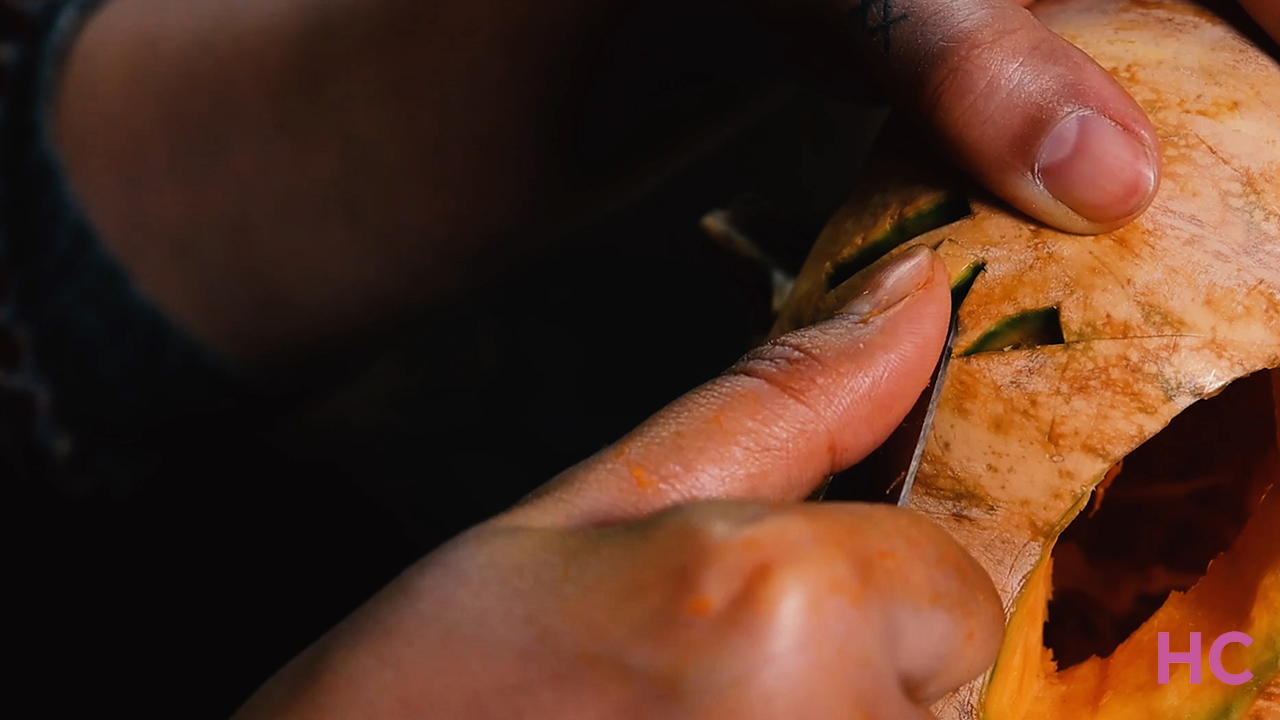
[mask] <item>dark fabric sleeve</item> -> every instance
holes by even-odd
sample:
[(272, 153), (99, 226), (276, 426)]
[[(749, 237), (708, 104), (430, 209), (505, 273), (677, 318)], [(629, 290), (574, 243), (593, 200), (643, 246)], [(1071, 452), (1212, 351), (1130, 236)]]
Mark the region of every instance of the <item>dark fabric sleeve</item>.
[(59, 1), (6, 5), (5, 23), (10, 35), (4, 46), (5, 86), (0, 101), (0, 471), (58, 483), (65, 491), (81, 492), (126, 489), (141, 481), (158, 461), (166, 433), (199, 431), (211, 423), (252, 421), (263, 417), (267, 408), (263, 382), (237, 371), (191, 338), (149, 303), (100, 241), (72, 193), (51, 136), (50, 110), (62, 61), (78, 30), (103, 0)]

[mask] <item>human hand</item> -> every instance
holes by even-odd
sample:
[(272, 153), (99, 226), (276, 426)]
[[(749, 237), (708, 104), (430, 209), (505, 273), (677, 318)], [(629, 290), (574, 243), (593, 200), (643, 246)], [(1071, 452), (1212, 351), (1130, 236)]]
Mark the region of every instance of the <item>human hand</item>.
[[(654, 121), (668, 84), (637, 71), (612, 75), (593, 53), (638, 7), (657, 17), (655, 37), (618, 49), (624, 59), (665, 57), (672, 34), (717, 37), (714, 20), (693, 29), (677, 10), (700, 4), (754, 8), (840, 86), (870, 75), (969, 174), (1012, 205), (1049, 225), (1084, 234), (1113, 229), (1135, 218), (1150, 203), (1158, 183), (1161, 159), (1155, 132), (1139, 106), (1107, 72), (1014, 0), (687, 0), (639, 3), (632, 0), (436, 3), (286, 0), (279, 7), (239, 0), (230, 14), (221, 0), (176, 4), (160, 0), (112, 0), (94, 17), (71, 53), (59, 93), (57, 133), (72, 185), (111, 250), (159, 307), (212, 347), (244, 361), (293, 357), (481, 283), (525, 253), (670, 169), (646, 148), (637, 160), (606, 158), (584, 170), (572, 145), (598, 132), (604, 147), (633, 147), (641, 126), (693, 123), (677, 101), (670, 123)], [(635, 109), (603, 114), (576, 101), (598, 86), (636, 97)], [(1272, 30), (1278, 25), (1274, 0), (1248, 0), (1246, 5)], [(720, 85), (741, 85), (730, 60)], [(676, 72), (700, 78), (705, 72), (677, 64)], [(615, 127), (638, 114), (646, 119), (634, 127)], [(344, 72), (315, 73), (338, 63)]]
[(946, 269), (929, 249), (921, 248), (861, 279), (862, 289), (840, 315), (752, 352), (727, 373), (676, 401), (618, 443), (576, 466), (509, 512), (464, 534), (417, 564), (273, 679), (242, 709), (237, 718), (692, 718), (924, 718), (931, 703), (992, 663), (1004, 628), (1002, 608), (988, 575), (950, 537), (922, 516), (890, 506), (785, 503), (805, 497), (824, 476), (858, 461), (886, 438), (925, 386), (945, 336), (949, 305)]
[(1142, 109), (1106, 70), (1037, 20), (1035, 0), (806, 0), (800, 4), (778, 0), (746, 0), (776, 22), (791, 39), (791, 57), (823, 85), (835, 89), (870, 82), (898, 111), (918, 122), (923, 135), (983, 186), (1028, 215), (1065, 231), (1092, 234), (1114, 229), (1135, 219), (1150, 204), (1158, 185), (1161, 166), (1158, 137)]
[[(1264, 32), (1273, 39), (1280, 40), (1280, 3), (1275, 0), (1240, 0), (1239, 5), (1248, 13)], [(1205, 0), (1205, 5), (1211, 9), (1215, 9), (1223, 3), (1230, 3), (1232, 0)]]

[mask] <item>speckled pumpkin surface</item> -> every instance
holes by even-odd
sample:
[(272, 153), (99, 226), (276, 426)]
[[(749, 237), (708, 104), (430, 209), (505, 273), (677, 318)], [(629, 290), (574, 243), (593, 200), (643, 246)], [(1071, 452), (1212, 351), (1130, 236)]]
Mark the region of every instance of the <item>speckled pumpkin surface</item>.
[[(1141, 219), (1118, 231), (1091, 238), (1058, 233), (1009, 210), (948, 171), (902, 128), (883, 138), (860, 188), (820, 236), (775, 327), (775, 334), (827, 317), (846, 300), (847, 278), (876, 259), (920, 242), (936, 247), (958, 283), (974, 278), (959, 312), (959, 337), (911, 506), (939, 521), (985, 565), (1002, 593), (1010, 618), (1005, 645), (992, 673), (946, 699), (935, 710), (942, 718), (1241, 718), (1280, 718), (1275, 678), (1280, 651), (1280, 492), (1266, 492), (1280, 475), (1268, 369), (1280, 366), (1280, 65), (1208, 12), (1181, 1), (1069, 0), (1036, 5), (1038, 16), (1112, 72), (1149, 113), (1163, 142), (1164, 176), (1155, 202)], [(1102, 570), (1108, 558), (1087, 563), (1055, 544), (1067, 528), (1099, 509), (1141, 517), (1158, 500), (1134, 501), (1143, 491), (1152, 499), (1182, 492), (1185, 528), (1150, 545), (1199, 538), (1193, 513), (1234, 492), (1239, 524), (1184, 585), (1177, 585), (1116, 646), (1067, 666), (1045, 643), (1046, 612), (1053, 623), (1052, 589), (1074, 577), (1115, 591), (1118, 582)], [(1219, 444), (1266, 426), (1247, 452), (1211, 451), (1231, 468), (1201, 472), (1219, 485), (1198, 496), (1153, 476), (1181, 472), (1136, 456), (1163, 430), (1247, 375), (1250, 386), (1233, 397), (1261, 399), (1261, 410), (1231, 409), (1149, 454), (1157, 459), (1185, 452), (1194, 466), (1202, 437), (1226, 434)], [(1175, 665), (1168, 685), (1157, 681), (1157, 632), (1171, 632), (1174, 650), (1184, 650), (1192, 631), (1204, 636), (1203, 683), (1188, 683), (1188, 665)], [(1228, 646), (1222, 662), (1233, 673), (1247, 667), (1255, 677), (1243, 685), (1224, 684), (1211, 673), (1208, 649), (1214, 638), (1228, 630), (1248, 633), (1254, 644)], [(1132, 538), (1109, 545), (1113, 561), (1141, 542)], [(1147, 486), (1124, 486), (1135, 472)], [(1185, 577), (1164, 564), (1165, 576)], [(1091, 541), (1071, 539), (1076, 551)]]

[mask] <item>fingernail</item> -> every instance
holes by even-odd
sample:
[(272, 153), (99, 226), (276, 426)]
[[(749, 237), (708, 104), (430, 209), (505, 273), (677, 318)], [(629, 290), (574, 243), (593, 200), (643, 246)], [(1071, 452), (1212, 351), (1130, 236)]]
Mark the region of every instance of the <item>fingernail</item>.
[(1045, 190), (1059, 201), (1090, 221), (1101, 223), (1116, 221), (1134, 214), (1148, 202), (1156, 187), (1156, 170), (1153, 152), (1137, 137), (1093, 112), (1081, 112), (1066, 118), (1051, 131), (1041, 146), (1035, 172)]
[(860, 276), (852, 281), (856, 286), (851, 299), (843, 308), (842, 313), (866, 320), (882, 313), (906, 299), (924, 286), (932, 278), (935, 254), (927, 245), (916, 245), (891, 260), (864, 270), (865, 276)]

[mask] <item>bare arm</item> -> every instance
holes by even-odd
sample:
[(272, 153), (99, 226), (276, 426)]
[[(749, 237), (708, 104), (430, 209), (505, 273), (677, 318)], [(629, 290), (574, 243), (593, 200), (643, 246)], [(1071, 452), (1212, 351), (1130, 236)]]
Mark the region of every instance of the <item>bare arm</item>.
[(546, 120), (559, 112), (573, 57), (594, 19), (591, 0), (427, 2), (396, 0), (114, 0), (90, 22), (69, 58), (56, 115), (60, 141), (76, 190), (110, 245), (159, 304), (207, 341), (240, 357), (253, 358), (347, 329), (451, 287), (502, 237), (560, 220), (584, 193), (563, 167)]
[[(502, 257), (511, 259), (617, 188), (625, 173), (585, 172), (566, 150), (583, 125), (601, 121), (572, 113), (575, 94), (581, 91), (583, 53), (633, 0), (112, 0), (89, 24), (72, 51), (61, 89), (56, 126), (73, 185), (106, 241), (154, 301), (206, 342), (240, 359), (279, 358), (458, 288)], [(843, 55), (881, 83), (900, 107), (919, 118), (966, 171), (1020, 209), (1063, 229), (1089, 233), (1117, 227), (1136, 217), (1151, 200), (1160, 168), (1154, 133), (1141, 110), (1108, 74), (1010, 0), (727, 0), (788, 17), (797, 28), (824, 29), (807, 40), (836, 66)]]

